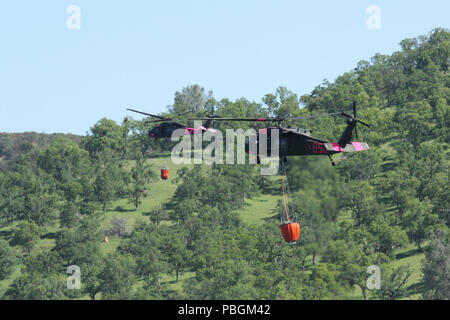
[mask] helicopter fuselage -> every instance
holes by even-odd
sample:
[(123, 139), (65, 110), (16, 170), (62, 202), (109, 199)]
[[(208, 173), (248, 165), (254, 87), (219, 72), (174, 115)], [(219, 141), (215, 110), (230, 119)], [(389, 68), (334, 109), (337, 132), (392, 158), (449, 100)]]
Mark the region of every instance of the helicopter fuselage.
[[(261, 144), (259, 139), (266, 139), (267, 151), (267, 156), (274, 156), (277, 149), (276, 145), (272, 146), (272, 140), (271, 133), (274, 129), (279, 130), (278, 139), (273, 142), (278, 143), (279, 157), (294, 156), (323, 155), (330, 156), (337, 153), (346, 152), (354, 152), (368, 150), (369, 146), (363, 142), (359, 142), (343, 141), (346, 143), (342, 146), (337, 142), (330, 142), (321, 139), (315, 138), (311, 136), (311, 131), (300, 128), (276, 127), (270, 127), (260, 131), (260, 133), (255, 140), (258, 148)], [(249, 139), (246, 140), (246, 152), (248, 153), (250, 149), (249, 143)], [(260, 154), (259, 149), (258, 150), (258, 154)]]

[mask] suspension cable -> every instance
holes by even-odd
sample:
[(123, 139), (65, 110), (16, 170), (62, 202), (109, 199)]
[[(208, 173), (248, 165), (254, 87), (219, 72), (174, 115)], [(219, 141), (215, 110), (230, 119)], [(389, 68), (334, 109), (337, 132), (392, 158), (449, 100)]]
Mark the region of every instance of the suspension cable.
[(285, 175), (282, 176), (283, 188), (283, 199), (285, 211), (288, 222), (289, 224), (290, 222), (289, 214), (288, 212), (286, 203), (285, 186), (284, 180), (285, 176)]

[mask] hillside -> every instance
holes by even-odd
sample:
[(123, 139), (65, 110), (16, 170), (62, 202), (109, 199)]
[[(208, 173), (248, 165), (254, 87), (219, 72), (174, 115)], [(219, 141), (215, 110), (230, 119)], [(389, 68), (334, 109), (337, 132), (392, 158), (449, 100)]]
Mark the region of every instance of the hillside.
[[(171, 201), (177, 186), (172, 177), (169, 181), (157, 179), (150, 187), (150, 196), (142, 200), (140, 212), (136, 212), (132, 204), (125, 199), (120, 199), (111, 203), (110, 208), (102, 218), (100, 230), (106, 231), (110, 228), (113, 217), (119, 217), (126, 220), (125, 229), (130, 232), (135, 224), (141, 221), (148, 221), (150, 212)], [(274, 189), (279, 186), (278, 194), (263, 194), (250, 199), (246, 199), (242, 207), (236, 211), (244, 223), (250, 225), (263, 225), (267, 219), (274, 217), (278, 219), (277, 203), (281, 198), (281, 179), (277, 176), (270, 178), (276, 182)], [(423, 275), (421, 269), (422, 261), (424, 254), (418, 251), (417, 246), (410, 246), (395, 251), (396, 259), (390, 263), (394, 266), (406, 265), (410, 267), (413, 272), (407, 286), (412, 289), (420, 285), (420, 281)], [(193, 272), (186, 272), (180, 275), (179, 282), (174, 275), (168, 274), (162, 277), (161, 283), (181, 295), (183, 286), (187, 280), (194, 277)], [(34, 248), (35, 254), (51, 249), (55, 244), (55, 236), (58, 229), (56, 226), (46, 230), (41, 236)], [(120, 237), (109, 237), (109, 244), (101, 240), (100, 249), (103, 255), (114, 252), (120, 244)], [(4, 294), (9, 286), (20, 274), (20, 270), (24, 265), (17, 265), (11, 276), (7, 279), (0, 281), (0, 297)], [(155, 175), (159, 173), (159, 167), (171, 162), (170, 157), (150, 158), (147, 162), (154, 170)], [(17, 223), (0, 228), (0, 235), (5, 239), (9, 239)], [(360, 289), (355, 287), (354, 291), (350, 291), (345, 295), (354, 299), (361, 299)], [(308, 256), (305, 269), (309, 271), (312, 267), (312, 256)], [(163, 224), (171, 224), (170, 218), (166, 216), (161, 218)], [(175, 166), (171, 164), (172, 173), (186, 166)], [(410, 296), (404, 298), (416, 298), (420, 296), (412, 291)], [(89, 294), (77, 298), (82, 299), (89, 299)], [(277, 225), (275, 221), (270, 220), (273, 224)], [(135, 286), (140, 287), (139, 281)]]
[(51, 134), (31, 132), (15, 133), (4, 133), (0, 132), (0, 171), (7, 171), (13, 163), (23, 154), (34, 148), (39, 149), (45, 148), (47, 146), (58, 137), (65, 137), (79, 143), (82, 137), (77, 135), (55, 133)]
[[(213, 105), (218, 117), (296, 117), (348, 110), (354, 100), (358, 106), (358, 118), (370, 124), (370, 128), (358, 126), (359, 140), (369, 144), (370, 150), (336, 157), (337, 166), (333, 167), (326, 156), (288, 157), (286, 175), (289, 186), (286, 209), (301, 224), (301, 236), (295, 245), (288, 245), (282, 238), (279, 226), (284, 211), (281, 175), (266, 176), (260, 175), (260, 165), (174, 164), (168, 155), (175, 143), (148, 137), (149, 123), (126, 118), (121, 124), (107, 118), (99, 119), (87, 136), (77, 139), (40, 136), (40, 143), (30, 143), (14, 151), (26, 136), (3, 136), (3, 145), (8, 146), (8, 165), (0, 174), (0, 295), (4, 299), (289, 299), (297, 300), (350, 299), (449, 299), (448, 265), (449, 257), (449, 165), (450, 77), (448, 67), (450, 48), (450, 31), (436, 28), (427, 35), (401, 41), (401, 51), (388, 55), (376, 54), (370, 61), (362, 61), (352, 70), (340, 76), (333, 82), (325, 81), (310, 93), (300, 97), (283, 86), (264, 96), (261, 103), (241, 99), (217, 101), (196, 85), (184, 88), (168, 111), (169, 116), (191, 112), (198, 116), (208, 113)], [(345, 118), (328, 116), (310, 120), (291, 121), (290, 125), (313, 129), (313, 136), (336, 141), (345, 127)], [(82, 277), (80, 290), (71, 290), (66, 287), (67, 266), (80, 267)], [(367, 287), (368, 267), (379, 267), (381, 286), (373, 289)], [(226, 128), (249, 128), (253, 124), (217, 121), (213, 127), (224, 132)], [(170, 170), (169, 180), (160, 179), (160, 169), (166, 165)]]

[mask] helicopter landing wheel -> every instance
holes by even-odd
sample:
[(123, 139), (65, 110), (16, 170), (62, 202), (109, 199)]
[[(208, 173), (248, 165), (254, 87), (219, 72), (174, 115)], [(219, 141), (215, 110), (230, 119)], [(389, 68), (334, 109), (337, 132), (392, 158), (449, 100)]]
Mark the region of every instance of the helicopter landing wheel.
[(336, 164), (333, 160), (331, 155), (328, 154), (328, 156), (331, 162), (333, 167), (337, 165)]

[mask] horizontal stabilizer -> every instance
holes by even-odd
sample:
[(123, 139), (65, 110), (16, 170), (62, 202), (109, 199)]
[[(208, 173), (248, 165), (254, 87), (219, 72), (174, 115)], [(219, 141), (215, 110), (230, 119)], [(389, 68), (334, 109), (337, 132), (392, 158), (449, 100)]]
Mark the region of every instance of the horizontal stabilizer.
[(325, 147), (326, 147), (327, 151), (342, 152), (355, 152), (368, 150), (369, 148), (368, 144), (364, 142), (353, 142), (346, 144), (344, 148), (340, 148), (342, 147), (336, 142), (332, 142), (334, 143), (324, 143)]

